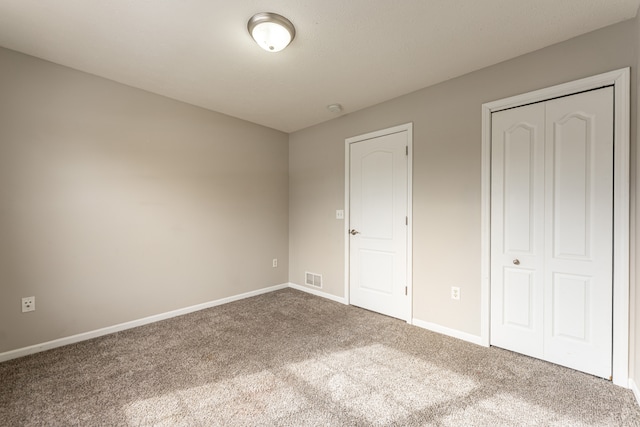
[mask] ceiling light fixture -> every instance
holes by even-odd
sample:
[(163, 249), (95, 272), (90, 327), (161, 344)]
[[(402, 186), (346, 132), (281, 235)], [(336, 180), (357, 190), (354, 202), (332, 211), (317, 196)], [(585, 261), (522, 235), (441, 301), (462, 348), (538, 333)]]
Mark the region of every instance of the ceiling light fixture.
[(247, 28), (249, 32), (258, 45), (265, 50), (272, 52), (277, 52), (282, 50), (289, 45), (295, 36), (295, 29), (292, 23), (286, 18), (277, 14), (269, 12), (264, 12), (255, 14), (248, 22)]

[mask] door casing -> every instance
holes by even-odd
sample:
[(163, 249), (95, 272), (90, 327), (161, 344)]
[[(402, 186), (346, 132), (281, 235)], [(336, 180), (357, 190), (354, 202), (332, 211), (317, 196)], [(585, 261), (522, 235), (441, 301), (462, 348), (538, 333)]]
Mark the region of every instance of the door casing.
[(407, 157), (407, 215), (408, 219), (407, 230), (407, 257), (406, 261), (407, 295), (406, 320), (408, 324), (413, 324), (412, 309), (412, 261), (413, 257), (412, 244), (412, 205), (413, 191), (412, 193), (413, 136), (412, 131), (413, 123), (407, 123), (396, 126), (348, 138), (345, 141), (345, 200), (344, 204), (345, 210), (344, 233), (343, 233), (345, 245), (344, 246), (345, 272), (344, 281), (345, 285), (344, 292), (346, 305), (350, 305), (350, 240), (348, 236), (350, 228), (349, 216), (350, 194), (350, 144), (387, 135), (407, 131), (407, 144), (408, 148)]
[(628, 364), (629, 356), (629, 243), (630, 239), (629, 212), (629, 174), (630, 74), (629, 67), (571, 82), (488, 103), (482, 104), (481, 229), (481, 345), (490, 346), (490, 278), (491, 194), (491, 115), (494, 112), (607, 86), (614, 86), (614, 182), (613, 219), (614, 223), (613, 270), (613, 384), (629, 388)]

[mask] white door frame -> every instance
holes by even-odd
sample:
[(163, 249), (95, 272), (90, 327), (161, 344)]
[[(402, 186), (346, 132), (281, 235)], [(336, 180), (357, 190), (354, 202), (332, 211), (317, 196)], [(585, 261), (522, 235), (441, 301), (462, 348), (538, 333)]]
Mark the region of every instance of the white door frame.
[(412, 193), (413, 136), (412, 132), (413, 126), (413, 122), (400, 125), (345, 139), (345, 201), (344, 205), (345, 209), (344, 234), (345, 248), (344, 256), (345, 262), (345, 274), (344, 278), (345, 288), (344, 292), (346, 305), (350, 305), (350, 239), (347, 237), (350, 229), (349, 217), (350, 207), (350, 144), (387, 135), (406, 131), (408, 140), (407, 167), (407, 214), (408, 218), (407, 233), (407, 269), (406, 273), (407, 283), (407, 306), (406, 311), (407, 315), (406, 322), (412, 325), (412, 261), (413, 257), (412, 244), (412, 205), (413, 191)]
[(629, 212), (629, 164), (630, 158), (629, 145), (630, 111), (630, 71), (628, 67), (603, 74), (483, 104), (482, 109), (482, 156), (481, 195), (481, 342), (485, 347), (490, 345), (490, 243), (491, 161), (491, 113), (498, 111), (607, 86), (614, 86), (614, 185), (613, 218), (614, 222), (613, 271), (613, 357), (612, 362), (613, 384), (629, 388), (628, 364), (629, 354), (629, 243), (630, 239)]

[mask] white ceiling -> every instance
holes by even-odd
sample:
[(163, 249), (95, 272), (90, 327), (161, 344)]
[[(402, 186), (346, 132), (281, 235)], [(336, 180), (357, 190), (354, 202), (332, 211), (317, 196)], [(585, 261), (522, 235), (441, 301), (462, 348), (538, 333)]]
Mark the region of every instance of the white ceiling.
[[(640, 0), (223, 0), (0, 0), (0, 45), (12, 49), (159, 94), (287, 132), (298, 130), (337, 117), (326, 109), (327, 104), (338, 103), (349, 113), (419, 89), (635, 16)], [(296, 26), (297, 36), (288, 48), (278, 53), (265, 52), (252, 41), (245, 27), (251, 15), (262, 11), (277, 12), (289, 18)]]

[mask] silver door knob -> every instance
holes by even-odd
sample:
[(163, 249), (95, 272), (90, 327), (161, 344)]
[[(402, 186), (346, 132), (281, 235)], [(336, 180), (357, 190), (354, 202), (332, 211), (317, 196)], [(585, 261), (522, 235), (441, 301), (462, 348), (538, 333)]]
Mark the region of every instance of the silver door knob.
[(521, 262), (517, 259), (514, 259), (513, 262), (514, 265), (519, 265), (520, 263)]
[(360, 232), (354, 229), (351, 229), (350, 232), (351, 236), (352, 235), (360, 234)]

